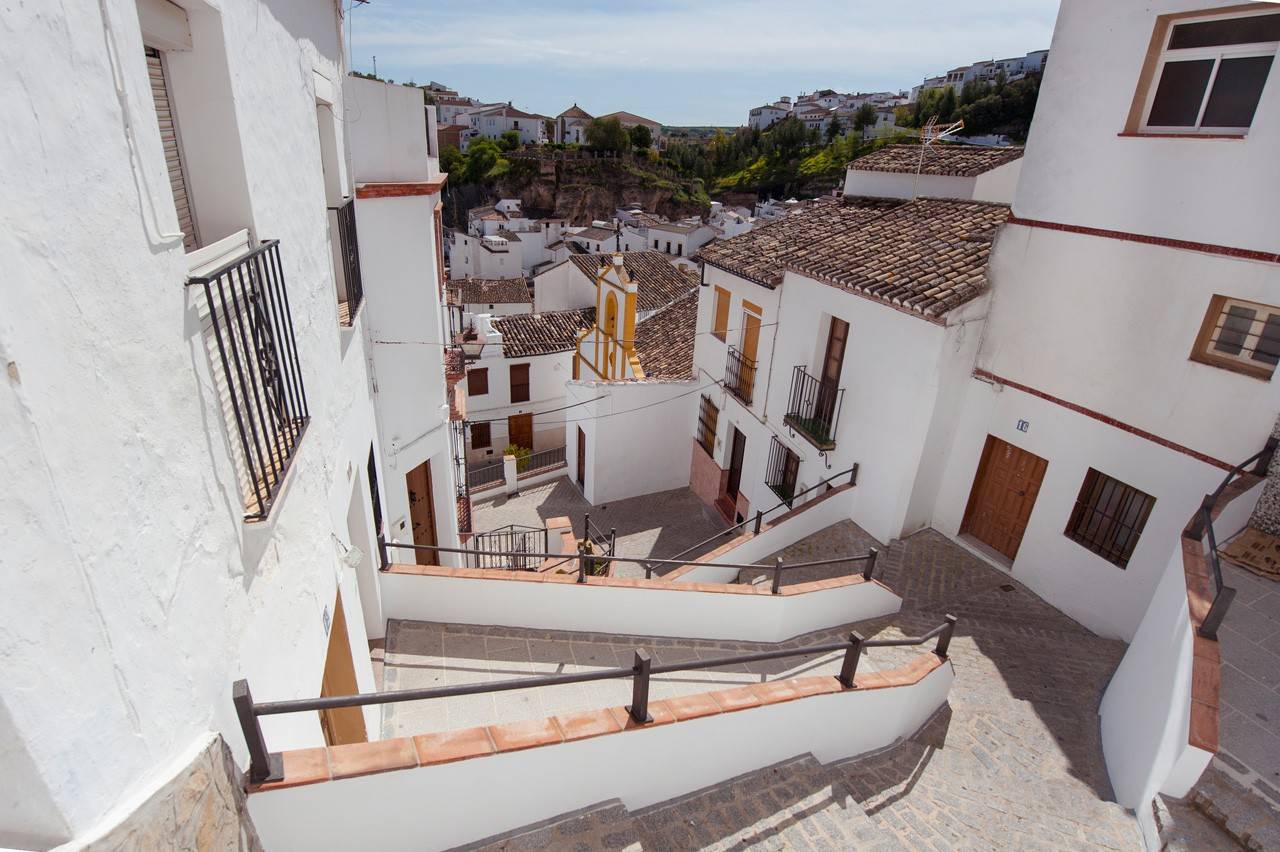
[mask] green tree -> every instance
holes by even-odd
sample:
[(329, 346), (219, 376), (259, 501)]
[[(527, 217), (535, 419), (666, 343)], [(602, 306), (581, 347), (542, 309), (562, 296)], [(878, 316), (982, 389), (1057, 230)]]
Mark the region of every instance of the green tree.
[(509, 129), (501, 134), (498, 140), (497, 145), (501, 152), (506, 152), (514, 151), (519, 148), (521, 144), (519, 131), (513, 129)]
[(466, 159), (466, 164), (463, 174), (463, 183), (482, 183), (502, 160), (500, 149), (493, 141), (486, 139), (477, 139), (469, 144)]
[(588, 127), (586, 136), (588, 148), (598, 151), (611, 151), (617, 153), (624, 153), (630, 145), (630, 137), (617, 118), (611, 118), (603, 120), (594, 119)]
[(636, 150), (645, 150), (651, 147), (652, 143), (652, 132), (648, 126), (643, 124), (635, 124), (629, 131), (631, 147)]
[(460, 174), (466, 168), (466, 157), (456, 146), (450, 145), (443, 148), (441, 152), (439, 161), (441, 170), (447, 173), (456, 174)]
[(858, 109), (855, 114), (853, 121), (853, 126), (856, 133), (860, 135), (865, 128), (870, 127), (874, 127), (878, 119), (878, 115), (874, 106), (869, 102), (864, 102)]
[(825, 136), (827, 143), (832, 143), (841, 136), (844, 131), (844, 127), (838, 115), (833, 114), (826, 128)]

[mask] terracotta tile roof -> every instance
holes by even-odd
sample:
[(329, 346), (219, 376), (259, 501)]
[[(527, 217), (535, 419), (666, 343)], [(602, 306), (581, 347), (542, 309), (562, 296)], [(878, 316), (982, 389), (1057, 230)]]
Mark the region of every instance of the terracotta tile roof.
[(616, 235), (612, 229), (593, 227), (588, 227), (570, 236), (571, 239), (575, 237), (585, 240), (598, 241), (602, 242), (614, 239)]
[(693, 376), (693, 360), (698, 304), (697, 293), (689, 292), (659, 312), (637, 324), (635, 348), (646, 378), (683, 379)]
[(848, 168), (859, 171), (900, 172), (915, 173), (919, 165), (921, 174), (947, 176), (974, 177), (1022, 157), (1024, 149), (1020, 146), (1000, 147), (988, 147), (954, 144), (925, 146), (923, 161), (921, 165), (921, 145), (891, 145), (852, 161)]
[(650, 230), (655, 230), (673, 233), (690, 234), (706, 226), (702, 224), (696, 224), (669, 222), (652, 222), (647, 225)]
[(516, 233), (505, 228), (497, 228), (497, 235), (509, 241), (521, 242), (520, 238)]
[(1008, 205), (960, 200), (923, 198), (914, 201), (862, 198), (813, 204), (810, 208), (728, 240), (718, 241), (703, 248), (697, 256), (710, 264), (772, 288), (779, 284), (786, 268), (840, 288), (931, 318), (940, 316), (986, 291), (986, 264), (997, 229), (1008, 216)]
[(661, 123), (626, 111), (619, 111), (598, 117), (602, 120), (613, 118), (617, 118), (621, 124), (643, 124), (651, 126), (653, 128), (661, 128)]
[(458, 293), (460, 303), (467, 304), (532, 303), (532, 297), (524, 277), (490, 279), (480, 278), (457, 279), (450, 281), (448, 287)]
[(575, 103), (569, 108), (565, 110), (556, 117), (558, 118), (562, 117), (569, 118), (584, 118), (589, 119), (593, 117), (583, 110)]
[(502, 350), (505, 358), (524, 357), (572, 350), (577, 335), (595, 323), (595, 307), (582, 309), (517, 315), (493, 320), (493, 325), (503, 336)]
[[(697, 287), (697, 279), (691, 274), (670, 263), (665, 254), (649, 251), (637, 252), (623, 252), (624, 267), (637, 287), (637, 311), (644, 312), (660, 309)], [(611, 262), (612, 253), (573, 255), (568, 259), (593, 281), (600, 267)]]

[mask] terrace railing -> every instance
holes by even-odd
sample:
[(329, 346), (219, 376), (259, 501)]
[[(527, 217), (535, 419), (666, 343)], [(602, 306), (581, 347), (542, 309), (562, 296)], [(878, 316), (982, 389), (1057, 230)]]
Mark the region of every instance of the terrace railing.
[(844, 390), (833, 383), (811, 375), (801, 366), (795, 366), (787, 411), (783, 421), (805, 437), (819, 449), (825, 451), (835, 448), (835, 435), (843, 400)]
[(468, 567), (531, 571), (538, 569), (543, 561), (539, 554), (548, 551), (548, 528), (510, 524), (503, 527), (476, 533), (470, 542), (473, 546), (467, 560)]
[(654, 718), (648, 712), (651, 678), (655, 675), (742, 665), (750, 663), (842, 652), (841, 670), (837, 678), (845, 688), (853, 688), (863, 652), (869, 648), (919, 646), (937, 639), (933, 653), (943, 660), (947, 659), (957, 619), (948, 613), (942, 623), (921, 636), (898, 639), (868, 639), (855, 630), (843, 641), (700, 660), (654, 665), (650, 653), (642, 648), (635, 649), (632, 666), (477, 683), (270, 702), (256, 702), (245, 679), (233, 683), (233, 701), (250, 754), (249, 780), (257, 784), (283, 779), (283, 755), (268, 749), (259, 719), (264, 716), (416, 701), (617, 679), (632, 679), (632, 701), (625, 709), (636, 724), (652, 723)]
[(469, 487), (473, 490), (479, 490), (504, 481), (504, 464), (501, 460), (487, 465), (467, 468), (466, 476)]
[(349, 198), (340, 205), (328, 208), (336, 220), (336, 235), (335, 254), (337, 261), (339, 315), (341, 324), (351, 326), (363, 300), (363, 288), (357, 236), (354, 198)]
[(203, 275), (190, 277), (186, 284), (202, 286), (207, 310), (206, 343), (212, 337), (211, 354), (214, 381), (229, 427), (236, 429), (231, 451), (239, 468), (247, 521), (266, 518), (283, 482), (310, 419), (277, 239), (269, 241)]
[(566, 446), (560, 446), (542, 450), (532, 453), (526, 457), (517, 461), (517, 468), (518, 476), (523, 477), (528, 476), (566, 465)]
[(1224, 584), (1213, 523), (1215, 510), (1227, 489), (1232, 483), (1247, 473), (1265, 477), (1277, 449), (1277, 438), (1271, 437), (1267, 441), (1263, 449), (1233, 468), (1226, 476), (1214, 492), (1205, 496), (1200, 509), (1183, 534), (1185, 538), (1200, 541), (1208, 558), (1215, 590), (1214, 600), (1198, 631), (1199, 635), (1211, 639), (1217, 639), (1217, 633), (1235, 597), (1236, 590)]
[(752, 404), (754, 384), (757, 368), (756, 361), (746, 356), (737, 348), (730, 346), (728, 350), (724, 388), (747, 405)]

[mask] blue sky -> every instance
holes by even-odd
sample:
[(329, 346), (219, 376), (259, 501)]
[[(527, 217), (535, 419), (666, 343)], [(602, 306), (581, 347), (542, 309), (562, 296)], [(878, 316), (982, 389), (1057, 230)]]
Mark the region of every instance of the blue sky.
[(745, 122), (747, 109), (783, 95), (829, 87), (841, 91), (901, 90), (955, 66), (1049, 47), (1058, 0), (844, 0), (714, 0), (562, 3), (498, 0), (376, 0), (356, 7), (350, 17), (352, 68), (371, 72), (375, 54), (379, 75), (401, 81), (438, 81), (485, 101), (511, 101), (521, 109), (553, 116), (575, 102), (594, 115), (625, 109), (670, 125), (737, 125)]

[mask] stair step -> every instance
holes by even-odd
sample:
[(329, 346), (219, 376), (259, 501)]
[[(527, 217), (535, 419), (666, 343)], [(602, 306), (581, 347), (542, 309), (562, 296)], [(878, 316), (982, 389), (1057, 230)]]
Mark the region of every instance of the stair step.
[(1228, 776), (1211, 764), (1188, 796), (1188, 801), (1208, 818), (1215, 822), (1229, 835), (1244, 847), (1252, 850), (1275, 849), (1280, 848), (1280, 815), (1260, 796)]

